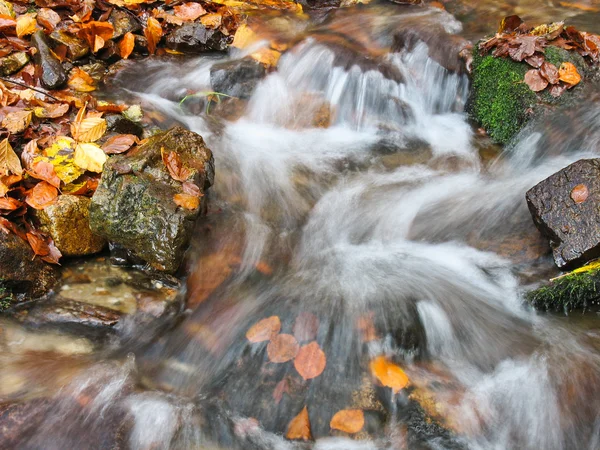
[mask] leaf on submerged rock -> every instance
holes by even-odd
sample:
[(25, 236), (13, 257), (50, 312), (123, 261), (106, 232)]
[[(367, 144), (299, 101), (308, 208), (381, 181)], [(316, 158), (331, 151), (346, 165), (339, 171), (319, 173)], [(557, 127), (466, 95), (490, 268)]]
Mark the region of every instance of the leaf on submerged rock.
[(174, 12), (176, 16), (186, 21), (193, 21), (205, 14), (206, 14), (206, 10), (198, 3), (193, 2), (189, 2), (180, 5), (174, 6)]
[(540, 68), (540, 75), (545, 79), (551, 84), (556, 84), (560, 82), (558, 68), (554, 64), (547, 62), (543, 62)]
[(102, 172), (104, 164), (108, 158), (105, 152), (95, 143), (78, 143), (75, 149), (74, 158), (74, 163), (79, 167), (85, 170), (98, 173)]
[(401, 368), (395, 364), (389, 361), (383, 356), (379, 356), (371, 361), (370, 368), (372, 375), (379, 380), (382, 385), (392, 388), (392, 392), (395, 394), (405, 387), (408, 384), (409, 380), (407, 376)]
[(118, 154), (123, 153), (127, 151), (135, 144), (139, 142), (137, 136), (130, 134), (120, 134), (110, 138), (103, 144), (102, 148), (106, 154)]
[(41, 210), (55, 203), (58, 197), (58, 192), (57, 188), (45, 181), (41, 181), (41, 182), (35, 185), (28, 194), (25, 200), (28, 205), (35, 209)]
[(569, 62), (563, 62), (560, 67), (558, 73), (559, 71), (559, 79), (569, 85), (568, 88), (572, 87), (578, 84), (581, 80), (581, 76), (578, 71), (575, 65)]
[(363, 410), (358, 409), (339, 410), (333, 417), (330, 422), (330, 428), (353, 434), (361, 431), (364, 426), (365, 420)]
[(539, 70), (531, 69), (525, 75), (524, 80), (531, 90), (535, 92), (539, 92), (543, 90), (547, 87), (549, 83), (546, 79), (542, 77)]
[(184, 193), (179, 193), (174, 195), (173, 200), (177, 205), (185, 209), (194, 210), (198, 208), (200, 204), (200, 200), (198, 196), (191, 195)]
[(294, 336), (287, 334), (279, 334), (271, 339), (267, 347), (267, 353), (270, 361), (274, 363), (284, 363), (295, 358), (299, 350), (299, 346), (298, 342)]
[(14, 151), (7, 138), (6, 138), (0, 142), (0, 176), (5, 176), (11, 174), (21, 175), (23, 171), (20, 159)]
[(22, 110), (18, 111), (15, 111), (7, 114), (2, 122), (2, 127), (6, 128), (9, 132), (14, 134), (19, 133), (25, 130), (31, 123), (33, 115), (33, 111), (29, 110)]
[(310, 343), (301, 347), (294, 361), (294, 366), (300, 375), (306, 380), (314, 378), (322, 374), (326, 366), (326, 356), (316, 341)]
[(239, 49), (243, 49), (247, 47), (251, 44), (257, 41), (257, 37), (253, 30), (246, 24), (242, 24), (236, 31), (233, 42), (232, 42), (231, 46)]
[(155, 18), (151, 17), (147, 21), (146, 26), (144, 29), (144, 36), (146, 37), (148, 50), (152, 56), (156, 51), (157, 46), (161, 39), (163, 35), (163, 30), (159, 22)]
[(33, 177), (47, 182), (56, 188), (60, 188), (61, 181), (55, 171), (54, 166), (50, 162), (39, 160), (31, 164), (31, 170), (27, 173)]
[(41, 257), (46, 262), (54, 264), (59, 264), (59, 259), (63, 256), (55, 245), (51, 237), (37, 231), (32, 230), (26, 234), (26, 238), (35, 254), (36, 255)]
[(257, 343), (270, 340), (278, 334), (281, 328), (281, 324), (280, 320), (278, 316), (273, 316), (261, 320), (255, 324), (248, 330), (246, 334), (246, 338), (252, 343)]
[(302, 440), (306, 441), (312, 439), (310, 423), (307, 407), (305, 406), (298, 415), (291, 420), (288, 426), (286, 434), (286, 438), (292, 440)]
[(131, 32), (127, 32), (123, 37), (119, 45), (119, 49), (120, 55), (123, 59), (128, 59), (134, 49), (135, 43), (135, 36)]

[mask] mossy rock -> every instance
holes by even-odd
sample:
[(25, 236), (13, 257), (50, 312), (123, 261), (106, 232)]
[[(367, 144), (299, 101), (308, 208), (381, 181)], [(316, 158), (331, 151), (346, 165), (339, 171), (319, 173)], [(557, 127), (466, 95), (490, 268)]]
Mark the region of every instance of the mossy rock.
[[(532, 92), (524, 82), (525, 73), (533, 68), (524, 62), (517, 62), (509, 58), (497, 58), (491, 55), (481, 55), (476, 45), (473, 56), (472, 84), (468, 107), (468, 112), (472, 119), (482, 126), (494, 141), (501, 144), (506, 144), (531, 120), (544, 114), (558, 106), (563, 106), (575, 101), (580, 97), (586, 83), (582, 81), (579, 85), (566, 91), (558, 98), (551, 97), (548, 88), (540, 93)], [(585, 80), (595, 78), (596, 72), (579, 54), (552, 46), (548, 46), (545, 51), (547, 61), (559, 67), (564, 61), (573, 63)]]

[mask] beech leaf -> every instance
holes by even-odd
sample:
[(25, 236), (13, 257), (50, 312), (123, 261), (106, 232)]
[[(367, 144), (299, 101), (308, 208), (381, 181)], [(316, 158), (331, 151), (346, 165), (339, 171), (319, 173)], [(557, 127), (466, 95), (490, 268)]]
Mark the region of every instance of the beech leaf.
[(348, 433), (356, 433), (362, 430), (365, 422), (363, 410), (358, 409), (347, 409), (338, 411), (333, 417), (330, 422), (330, 428), (338, 430)]
[(575, 65), (569, 62), (563, 62), (559, 69), (559, 79), (569, 85), (569, 88), (578, 84), (581, 80), (581, 76), (578, 71)]
[(200, 200), (198, 196), (186, 194), (187, 193), (179, 193), (174, 195), (173, 199), (176, 204), (181, 207), (190, 210), (194, 210), (198, 208), (200, 204)]
[(107, 124), (105, 119), (97, 117), (90, 117), (83, 119), (79, 124), (77, 121), (71, 125), (71, 133), (74, 139), (81, 142), (95, 142), (103, 136), (107, 128)]
[(532, 91), (537, 92), (544, 90), (548, 85), (548, 81), (540, 75), (540, 70), (532, 69), (525, 73), (524, 81)]
[(299, 346), (298, 342), (294, 336), (287, 334), (279, 334), (272, 338), (267, 347), (267, 353), (270, 361), (274, 363), (283, 363), (291, 360), (295, 358), (299, 350)]
[(306, 380), (314, 378), (320, 375), (324, 370), (326, 366), (326, 356), (316, 341), (310, 343), (301, 347), (294, 361), (294, 366), (300, 375)]
[(270, 340), (278, 334), (281, 328), (281, 324), (280, 320), (278, 316), (271, 316), (271, 317), (263, 319), (255, 324), (248, 330), (246, 334), (246, 338), (252, 343), (256, 343)]
[(110, 138), (103, 144), (102, 148), (106, 154), (118, 154), (123, 153), (129, 150), (133, 145), (139, 141), (136, 135), (128, 134), (120, 134)]
[(392, 388), (394, 394), (398, 392), (408, 384), (409, 379), (401, 368), (395, 364), (390, 362), (383, 356), (379, 356), (370, 362), (370, 368), (372, 375), (380, 381), (382, 385)]
[(0, 142), (0, 176), (5, 176), (10, 174), (21, 175), (23, 171), (20, 160), (14, 151), (7, 138), (6, 138)]
[(144, 36), (146, 37), (148, 44), (148, 51), (152, 56), (156, 51), (157, 46), (162, 37), (163, 33), (162, 27), (158, 21), (154, 17), (149, 17), (147, 21), (146, 27), (144, 29)]
[(32, 34), (36, 31), (37, 27), (36, 14), (29, 13), (21, 16), (17, 18), (16, 27), (16, 32), (18, 37), (21, 38), (28, 35)]
[(75, 147), (74, 159), (74, 163), (79, 167), (85, 170), (98, 173), (102, 172), (104, 164), (108, 158), (108, 157), (98, 145), (94, 143), (80, 143)]
[(19, 133), (23, 131), (30, 125), (33, 115), (33, 111), (29, 110), (23, 110), (19, 111), (15, 111), (7, 114), (2, 122), (2, 126), (8, 130), (9, 132), (14, 134)]
[(310, 422), (308, 411), (306, 406), (304, 406), (300, 413), (290, 421), (286, 434), (286, 438), (292, 440), (302, 440), (306, 441), (312, 439), (311, 433)]
[(127, 32), (123, 37), (119, 45), (120, 56), (124, 59), (128, 59), (134, 49), (135, 43), (135, 36), (131, 32)]
[(58, 195), (58, 189), (45, 181), (41, 181), (40, 183), (36, 184), (33, 188), (28, 194), (25, 201), (30, 206), (37, 210), (43, 209), (51, 205), (56, 202)]

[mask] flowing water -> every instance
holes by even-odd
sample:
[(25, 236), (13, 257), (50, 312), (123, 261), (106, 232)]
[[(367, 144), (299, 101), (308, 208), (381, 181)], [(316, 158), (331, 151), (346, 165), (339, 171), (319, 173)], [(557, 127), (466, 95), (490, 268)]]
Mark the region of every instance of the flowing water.
[[(272, 39), (275, 28), (294, 44), (246, 102), (225, 101), (209, 112), (203, 96), (179, 103), (189, 93), (210, 91), (210, 66), (223, 60), (239, 59), (264, 44), (223, 57), (204, 57), (188, 61), (149, 61), (119, 75), (116, 83), (165, 123), (179, 122), (202, 135), (214, 153), (217, 171), (208, 216), (199, 224), (191, 252), (195, 264), (187, 283), (188, 311), (176, 326), (149, 345), (151, 330), (131, 325), (109, 350), (94, 352), (87, 342), (70, 342), (71, 354), (60, 358), (42, 345), (29, 343), (23, 331), (11, 324), (4, 333), (3, 380), (20, 380), (19, 389), (1, 394), (8, 400), (26, 400), (36, 407), (23, 414), (24, 430), (1, 448), (40, 449), (128, 448), (133, 449), (447, 449), (600, 449), (600, 319), (588, 314), (584, 325), (568, 318), (539, 315), (523, 305), (523, 290), (553, 271), (547, 248), (540, 244), (524, 200), (524, 191), (568, 163), (597, 152), (600, 135), (599, 102), (592, 98), (571, 115), (579, 119), (567, 124), (562, 115), (527, 130), (502, 154), (473, 130), (464, 111), (468, 93), (468, 76), (452, 69), (461, 63), (451, 56), (463, 25), (440, 9), (390, 7), (340, 11), (313, 24), (279, 16), (266, 21), (265, 35)], [(328, 359), (322, 375), (303, 381), (292, 363), (269, 363), (265, 343), (249, 343), (245, 332), (260, 319), (278, 315), (283, 333), (306, 334), (307, 340), (316, 340)], [(369, 361), (382, 354), (405, 369), (411, 384), (397, 394), (373, 381), (369, 373)], [(366, 415), (364, 430), (353, 436), (331, 430), (329, 422), (335, 411), (359, 407)], [(314, 443), (284, 440), (288, 424), (307, 405)], [(220, 116), (226, 103), (240, 108), (235, 119)], [(42, 335), (46, 343), (63, 338)]]

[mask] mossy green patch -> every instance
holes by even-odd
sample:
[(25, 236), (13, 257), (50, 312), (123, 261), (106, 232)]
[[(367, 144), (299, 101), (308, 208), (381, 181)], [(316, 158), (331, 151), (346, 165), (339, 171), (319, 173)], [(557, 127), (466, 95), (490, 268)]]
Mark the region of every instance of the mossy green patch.
[(528, 119), (529, 109), (533, 107), (536, 102), (536, 96), (524, 82), (524, 76), (529, 68), (526, 64), (516, 62), (507, 58), (496, 58), (490, 55), (482, 56), (475, 49), (473, 64), (472, 90), (469, 105), (469, 111), (472, 118), (480, 123), (494, 141), (505, 145), (524, 125)]
[(6, 285), (4, 280), (0, 279), (0, 313), (8, 309), (9, 309), (14, 299), (14, 295)]

